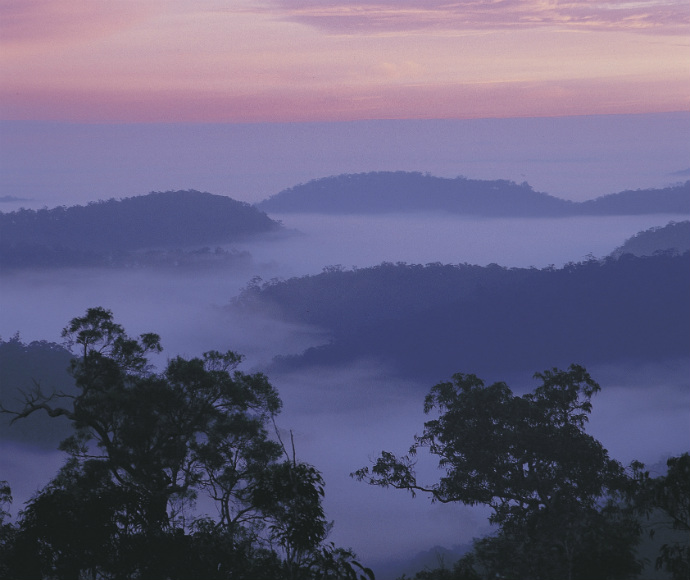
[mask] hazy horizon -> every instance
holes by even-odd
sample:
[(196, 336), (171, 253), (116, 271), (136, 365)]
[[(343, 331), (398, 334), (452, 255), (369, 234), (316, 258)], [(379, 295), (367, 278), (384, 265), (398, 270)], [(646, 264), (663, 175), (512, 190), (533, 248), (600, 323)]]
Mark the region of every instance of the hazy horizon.
[(463, 176), (474, 179), (526, 181), (536, 190), (566, 199), (581, 201), (628, 189), (661, 188), (687, 179), (690, 168), (690, 112), (652, 114), (458, 120), (394, 120), (315, 123), (204, 124), (83, 124), (30, 121), (0, 121), (0, 197), (12, 197), (30, 201), (0, 202), (0, 211), (81, 204), (101, 200), (143, 195), (152, 191), (194, 189), (228, 196), (254, 204), (284, 189), (317, 178), (346, 173), (401, 170), (427, 172), (440, 177)]

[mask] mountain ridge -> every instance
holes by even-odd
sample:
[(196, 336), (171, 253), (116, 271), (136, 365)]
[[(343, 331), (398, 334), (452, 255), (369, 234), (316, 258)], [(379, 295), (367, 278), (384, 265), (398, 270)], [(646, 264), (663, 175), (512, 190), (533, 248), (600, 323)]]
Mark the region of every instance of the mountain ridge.
[[(251, 205), (228, 197), (192, 190), (178, 190), (90, 203), (84, 206), (79, 205), (37, 210), (22, 209), (16, 212), (0, 213), (0, 262), (4, 267), (51, 266), (133, 266), (186, 263), (208, 261), (235, 263), (246, 259), (245, 255), (220, 249), (198, 248), (205, 245), (236, 242), (253, 236), (282, 230), (282, 225)], [(196, 251), (179, 253), (181, 249), (195, 247)]]
[(658, 226), (639, 232), (628, 239), (611, 253), (611, 257), (619, 257), (625, 254), (632, 254), (638, 256), (651, 256), (658, 252), (667, 252), (677, 254), (681, 254), (690, 250), (690, 221), (675, 222), (671, 221), (665, 226)]
[(229, 308), (259, 310), (289, 322), (314, 326), (331, 338), (327, 343), (307, 349), (299, 355), (276, 357), (274, 369), (287, 372), (308, 366), (336, 367), (367, 358), (379, 360), (401, 376), (438, 380), (457, 372), (473, 372), (485, 377), (501, 372), (521, 372), (576, 363), (585, 365), (670, 360), (685, 357), (690, 350), (690, 252), (677, 256), (668, 253), (643, 258), (631, 255), (569, 264), (561, 268), (508, 268), (497, 266), (385, 263), (375, 267), (350, 270), (329, 268), (320, 274), (248, 286)]
[(480, 180), (463, 177), (449, 178), (437, 177), (427, 173), (398, 171), (345, 174), (316, 179), (284, 190), (256, 204), (257, 208), (274, 213), (298, 213), (372, 214), (425, 211), (437, 211), (486, 217), (560, 217), (602, 215), (632, 215), (656, 213), (690, 214), (690, 181), (660, 189), (628, 190), (603, 196), (583, 202), (576, 202), (555, 197), (546, 193), (536, 191), (526, 182), (519, 184), (506, 180)]

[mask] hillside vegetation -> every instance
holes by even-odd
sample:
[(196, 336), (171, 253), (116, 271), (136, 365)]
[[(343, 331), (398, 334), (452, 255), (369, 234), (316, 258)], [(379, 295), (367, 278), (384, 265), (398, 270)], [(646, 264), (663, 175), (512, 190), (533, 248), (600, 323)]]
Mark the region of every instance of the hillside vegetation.
[(626, 253), (638, 256), (648, 256), (659, 252), (682, 253), (690, 251), (690, 220), (681, 222), (671, 222), (665, 226), (655, 227), (638, 233), (628, 239), (611, 254), (615, 257), (619, 257)]
[(664, 213), (690, 214), (690, 181), (661, 189), (651, 189), (620, 192), (584, 202), (573, 202), (535, 191), (526, 183), (519, 184), (505, 180), (479, 180), (462, 177), (443, 178), (421, 173), (400, 171), (347, 174), (318, 179), (286, 189), (259, 203), (256, 207), (268, 212), (283, 213), (297, 212), (316, 213), (353, 214), (435, 211), (491, 217), (560, 217), (580, 215), (626, 215)]
[(524, 371), (577, 361), (583, 364), (655, 361), (685, 357), (690, 350), (690, 252), (682, 256), (662, 255), (641, 258), (627, 255), (619, 259), (592, 260), (559, 268), (506, 268), (498, 266), (387, 263), (371, 268), (348, 270), (327, 267), (322, 274), (249, 286), (234, 302), (231, 308), (263, 310), (286, 320), (314, 325), (331, 333), (331, 343), (308, 350), (298, 356), (280, 358), (276, 362), (278, 368), (296, 368), (308, 365), (343, 365), (370, 357), (389, 363), (393, 373), (433, 380), (467, 368), (493, 377), (498, 371)]
[[(16, 335), (6, 341), (0, 338), (0, 405), (12, 406), (21, 398), (21, 392), (32, 393), (38, 389), (47, 394), (58, 392), (74, 394), (75, 389), (74, 380), (68, 373), (72, 354), (60, 344), (44, 341), (34, 341), (26, 344)], [(70, 432), (67, 421), (61, 417), (51, 420), (47, 415), (38, 414), (10, 426), (12, 417), (6, 414), (0, 414), (0, 441), (16, 441), (51, 449), (55, 448), (55, 442), (65, 438)]]
[[(233, 242), (255, 235), (280, 230), (280, 225), (252, 206), (227, 197), (194, 191), (176, 191), (172, 192), (155, 192), (148, 195), (90, 203), (85, 206), (60, 207), (35, 211), (25, 209), (0, 215), (0, 264), (7, 267), (43, 266), (144, 265), (186, 262), (208, 259), (210, 251), (203, 251), (201, 257), (190, 254), (167, 255), (161, 251)], [(214, 255), (218, 261), (232, 261), (242, 257), (217, 251)], [(152, 254), (133, 256), (127, 253), (147, 249)]]

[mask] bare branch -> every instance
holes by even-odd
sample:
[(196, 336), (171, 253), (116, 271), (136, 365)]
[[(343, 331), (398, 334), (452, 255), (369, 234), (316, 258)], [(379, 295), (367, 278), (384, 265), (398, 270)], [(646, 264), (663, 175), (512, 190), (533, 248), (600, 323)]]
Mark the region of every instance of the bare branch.
[(19, 390), (23, 398), (23, 408), (19, 411), (9, 409), (0, 402), (0, 412), (14, 416), (9, 424), (12, 424), (19, 419), (25, 418), (37, 411), (43, 410), (51, 417), (65, 416), (73, 420), (74, 418), (74, 413), (68, 409), (61, 407), (53, 407), (49, 403), (57, 398), (75, 398), (62, 392), (55, 392), (50, 395), (45, 395), (41, 389), (40, 383), (34, 380), (34, 388), (30, 391)]

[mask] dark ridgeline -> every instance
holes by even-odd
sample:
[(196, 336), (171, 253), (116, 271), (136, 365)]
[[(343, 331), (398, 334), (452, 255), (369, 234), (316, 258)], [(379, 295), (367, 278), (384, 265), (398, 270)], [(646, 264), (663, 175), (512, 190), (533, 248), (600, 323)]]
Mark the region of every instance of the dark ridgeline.
[(581, 215), (631, 215), (657, 213), (690, 214), (690, 181), (661, 189), (651, 189), (620, 192), (584, 202), (573, 202), (535, 191), (526, 183), (519, 184), (505, 180), (476, 180), (463, 177), (443, 178), (421, 173), (400, 171), (348, 174), (312, 180), (285, 190), (257, 204), (258, 208), (266, 212), (285, 213), (295, 212), (312, 213), (354, 214), (436, 211), (490, 217), (561, 217)]
[(430, 211), (444, 211), (455, 213), (512, 217), (568, 215), (568, 207), (573, 203), (543, 193), (535, 192), (527, 183), (519, 184), (504, 180), (483, 181), (461, 177), (450, 179), (437, 177), (422, 173), (397, 171), (348, 174), (313, 180), (285, 190), (257, 204), (258, 208), (268, 212), (305, 212), (346, 214)]
[(640, 215), (658, 213), (665, 213), (690, 214), (690, 180), (683, 183), (660, 189), (650, 189), (628, 190), (603, 196), (576, 204), (577, 215)]
[[(190, 190), (186, 191), (155, 192), (144, 196), (96, 202), (83, 206), (60, 207), (35, 211), (23, 209), (15, 212), (0, 214), (0, 264), (5, 267), (145, 265), (157, 265), (172, 262), (199, 262), (213, 257), (215, 261), (236, 262), (247, 257), (231, 252), (199, 247), (205, 244), (218, 244), (235, 242), (252, 236), (280, 230), (280, 224), (272, 220), (264, 213), (246, 203), (223, 196)], [(182, 248), (196, 247), (194, 252), (179, 252)], [(131, 255), (146, 249), (146, 254)], [(169, 253), (172, 248), (178, 252)]]
[(385, 263), (375, 267), (352, 270), (327, 268), (322, 274), (250, 286), (233, 302), (232, 308), (264, 310), (276, 313), (286, 320), (318, 326), (331, 334), (331, 343), (306, 350), (302, 355), (276, 358), (276, 369), (293, 369), (316, 365), (348, 365), (362, 358), (375, 358), (388, 364), (393, 374), (434, 381), (463, 370), (494, 378), (498, 372), (527, 372), (578, 361), (585, 365), (670, 360), (684, 358), (690, 350), (690, 252), (680, 256), (664, 253), (644, 259), (630, 255), (567, 265), (562, 268), (506, 268), (499, 266)]
[(667, 252), (679, 254), (690, 251), (690, 220), (681, 222), (670, 222), (665, 226), (654, 227), (644, 231), (639, 232), (627, 240), (610, 255), (614, 257), (619, 257), (625, 254), (632, 254), (638, 256), (653, 255), (658, 252)]
[[(46, 341), (35, 341), (25, 344), (20, 338), (18, 334), (6, 341), (0, 338), (0, 405), (12, 406), (21, 396), (19, 391), (32, 392), (39, 388), (46, 394), (58, 392), (74, 395), (76, 391), (74, 380), (68, 372), (72, 355), (67, 349), (58, 344)], [(0, 442), (14, 441), (37, 446), (47, 449), (54, 449), (57, 442), (68, 436), (71, 432), (68, 422), (63, 416), (50, 420), (44, 415), (36, 415), (10, 425), (12, 417), (5, 414), (0, 414)]]
[(378, 172), (336, 176), (317, 180), (285, 190), (254, 206), (227, 197), (194, 191), (153, 192), (149, 195), (97, 202), (82, 206), (0, 213), (0, 266), (9, 269), (33, 267), (183, 267), (248, 264), (250, 255), (207, 245), (232, 243), (253, 236), (279, 231), (281, 224), (269, 218), (264, 211), (348, 214), (375, 214), (432, 211), (442, 211), (458, 215), (512, 218), (653, 214), (690, 214), (690, 182), (657, 190), (626, 191), (579, 203), (568, 201), (535, 191), (526, 183), (520, 184), (504, 180), (484, 181), (461, 177), (450, 179), (409, 172)]

